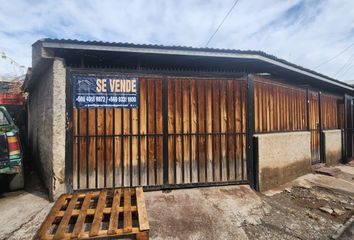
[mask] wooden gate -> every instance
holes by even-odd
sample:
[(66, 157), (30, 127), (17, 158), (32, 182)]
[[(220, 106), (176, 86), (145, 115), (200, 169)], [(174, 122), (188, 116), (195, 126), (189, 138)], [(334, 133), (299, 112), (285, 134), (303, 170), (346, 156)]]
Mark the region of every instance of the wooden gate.
[(311, 136), (310, 138), (311, 140), (311, 160), (312, 164), (320, 163), (321, 161), (321, 133), (320, 118), (319, 97), (320, 97), (318, 92), (310, 91), (309, 92), (309, 128)]
[(130, 186), (144, 186), (160, 188), (164, 186), (182, 186), (186, 184), (200, 185), (226, 183), (242, 183), (247, 181), (246, 150), (246, 81), (239, 79), (212, 79), (160, 77), (139, 77), (139, 108), (128, 109), (116, 108), (72, 108), (72, 165), (72, 189), (91, 189)]
[(187, 78), (168, 78), (168, 164), (169, 168), (168, 181), (171, 184), (225, 182), (229, 181), (246, 180), (246, 123), (245, 99), (246, 97), (246, 84), (244, 80), (238, 79), (217, 79)]

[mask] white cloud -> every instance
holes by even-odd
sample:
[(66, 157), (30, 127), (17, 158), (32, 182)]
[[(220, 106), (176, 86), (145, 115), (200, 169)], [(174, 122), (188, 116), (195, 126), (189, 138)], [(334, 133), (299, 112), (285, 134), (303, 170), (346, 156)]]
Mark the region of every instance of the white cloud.
[[(2, 1), (0, 9), (0, 51), (4, 51), (17, 61), (28, 66), (31, 64), (31, 44), (37, 40), (45, 37), (124, 42), (161, 44), (168, 45), (185, 45), (197, 47), (203, 47), (210, 36), (226, 13), (235, 1), (171, 0), (152, 0), (148, 1), (138, 0), (124, 1), (92, 0), (71, 1), (67, 0), (59, 1), (13, 1)], [(304, 1), (298, 0), (266, 0), (240, 0), (211, 43), (209, 47), (261, 50), (305, 67), (312, 69), (333, 56), (354, 42), (354, 1), (350, 0), (308, 0)], [(332, 61), (320, 67), (316, 70), (324, 74), (343, 80), (354, 80), (354, 46)], [(0, 74), (7, 70), (0, 63)]]

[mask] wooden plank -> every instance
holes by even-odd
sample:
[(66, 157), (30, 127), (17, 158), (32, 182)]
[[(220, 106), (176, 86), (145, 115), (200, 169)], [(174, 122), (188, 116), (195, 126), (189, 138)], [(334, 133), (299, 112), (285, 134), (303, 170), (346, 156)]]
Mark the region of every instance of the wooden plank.
[[(197, 113), (196, 106), (197, 102), (196, 97), (196, 91), (197, 83), (195, 79), (191, 79), (191, 93), (190, 91), (191, 97), (191, 125), (191, 132), (195, 134), (197, 131)], [(198, 182), (198, 172), (197, 167), (198, 169), (197, 149), (197, 139), (196, 135), (192, 135), (191, 139), (191, 143), (192, 147), (191, 146), (192, 152), (191, 157), (192, 171), (192, 182)]]
[(69, 221), (72, 215), (71, 215), (74, 208), (75, 208), (78, 198), (78, 194), (74, 194), (69, 203), (64, 215), (60, 222), (53, 239), (56, 240), (65, 238), (66, 232), (66, 230), (68, 226)]
[(109, 188), (113, 187), (113, 146), (113, 136), (112, 138), (113, 132), (113, 109), (111, 108), (106, 108), (106, 134), (109, 135), (105, 138), (106, 144), (106, 150), (105, 148), (106, 154), (106, 182), (106, 187)]
[(156, 129), (156, 133), (159, 134), (160, 136), (156, 137), (156, 154), (157, 174), (157, 184), (162, 186), (163, 182), (163, 138), (161, 135), (163, 134), (162, 104), (163, 101), (162, 96), (162, 79), (160, 78), (156, 80)]
[(146, 82), (147, 82), (146, 78), (139, 78), (140, 84), (140, 89), (139, 94), (140, 104), (139, 109), (140, 113), (140, 128), (139, 130), (141, 135), (142, 135), (140, 139), (140, 150), (141, 172), (140, 170), (141, 178), (141, 185), (146, 187), (147, 183), (147, 153), (146, 155), (147, 149), (147, 143), (146, 145), (147, 140), (146, 136), (144, 136), (147, 132), (146, 126), (147, 127), (146, 121), (147, 117), (146, 108), (147, 108), (146, 95)]
[(75, 225), (71, 236), (73, 238), (77, 238), (81, 232), (83, 227), (84, 222), (86, 217), (88, 207), (89, 207), (92, 195), (92, 192), (88, 192), (85, 197), (80, 211)]
[(123, 186), (129, 186), (131, 185), (130, 176), (130, 156), (130, 151), (131, 137), (129, 136), (131, 133), (131, 128), (130, 119), (131, 109), (123, 109), (123, 115), (124, 127), (123, 131), (124, 135), (123, 140), (123, 144), (124, 150), (123, 148), (124, 156), (123, 155), (124, 162), (123, 160), (124, 168), (124, 182)]
[(148, 148), (147, 147), (148, 155), (148, 160), (147, 158), (148, 164), (148, 181), (149, 185), (154, 185), (156, 184), (155, 179), (154, 167), (155, 161), (154, 151), (155, 147), (155, 143), (154, 139), (153, 134), (156, 133), (155, 128), (155, 113), (154, 111), (155, 101), (154, 86), (156, 79), (149, 79), (147, 80), (148, 84), (148, 104), (147, 102), (148, 108), (147, 116), (148, 128), (148, 133), (152, 135), (148, 137), (147, 136)]
[(184, 138), (184, 148), (182, 152), (183, 155), (184, 153), (184, 175), (185, 177), (184, 182), (189, 184), (190, 180), (190, 145), (191, 139), (189, 135), (187, 135), (190, 131), (191, 122), (190, 121), (190, 116), (189, 112), (190, 106), (189, 95), (190, 83), (189, 79), (185, 79), (184, 82), (183, 100), (184, 105), (183, 112), (184, 117), (183, 126), (184, 131), (186, 134)]
[(78, 129), (80, 137), (79, 139), (79, 143), (80, 159), (79, 158), (80, 164), (79, 174), (80, 182), (80, 189), (84, 189), (87, 188), (86, 181), (86, 173), (87, 163), (86, 165), (87, 158), (86, 153), (87, 153), (86, 149), (88, 146), (86, 142), (87, 125), (87, 109), (79, 109), (80, 113), (80, 120), (79, 118), (80, 124), (80, 129)]
[(168, 85), (167, 89), (168, 93), (168, 135), (168, 163), (169, 167), (168, 172), (168, 179), (170, 184), (175, 184), (175, 167), (176, 169), (175, 162), (175, 154), (174, 147), (175, 137), (174, 133), (175, 127), (175, 120), (174, 107), (176, 103), (174, 98), (175, 94), (175, 79), (173, 78), (169, 78), (167, 83)]
[(220, 121), (221, 119), (220, 128), (221, 126), (220, 132), (224, 134), (220, 135), (221, 141), (221, 154), (222, 170), (221, 181), (227, 181), (227, 169), (226, 150), (227, 152), (226, 145), (226, 134), (225, 136), (226, 130), (227, 115), (226, 112), (226, 82), (225, 80), (221, 80), (221, 86), (220, 84), (221, 89), (220, 96)]
[(97, 134), (100, 135), (97, 139), (97, 147), (98, 145), (97, 152), (97, 166), (98, 180), (97, 178), (98, 184), (98, 188), (104, 188), (104, 149), (104, 136), (103, 138), (104, 132), (104, 109), (100, 108), (98, 109), (97, 110)]
[(47, 233), (52, 224), (55, 219), (57, 214), (65, 202), (66, 198), (67, 195), (65, 194), (63, 195), (61, 195), (54, 205), (50, 212), (44, 221), (39, 229), (36, 234), (37, 237), (34, 239), (47, 239), (48, 237)]
[(127, 233), (132, 232), (132, 220), (131, 203), (131, 190), (130, 188), (126, 188), (122, 191), (124, 191), (124, 229), (124, 233)]
[(209, 134), (212, 133), (212, 111), (211, 113), (212, 107), (211, 109), (212, 101), (211, 97), (212, 85), (212, 81), (214, 80), (207, 80), (206, 83), (206, 111), (207, 109), (206, 116), (206, 132), (208, 133), (206, 142), (207, 150), (206, 155), (207, 153), (207, 181), (212, 182), (213, 180), (213, 171), (212, 167), (213, 157), (212, 135)]
[(109, 224), (108, 232), (107, 232), (109, 235), (116, 234), (116, 229), (118, 228), (119, 216), (119, 211), (121, 196), (121, 189), (118, 189), (114, 191), (114, 194), (113, 199), (111, 212)]
[(105, 206), (107, 193), (104, 189), (103, 191), (100, 192), (100, 193), (97, 205), (96, 210), (90, 232), (90, 237), (93, 236), (97, 236), (100, 230), (100, 228), (103, 216), (103, 210)]
[[(132, 175), (133, 173), (132, 180), (132, 186), (136, 186), (139, 185), (138, 164), (138, 146), (139, 148), (138, 142), (138, 138), (139, 137), (135, 136), (131, 138), (132, 150)], [(138, 133), (138, 108), (137, 110), (136, 108), (131, 110), (132, 112), (132, 134), (137, 135)]]
[[(96, 158), (95, 160), (96, 154), (96, 143), (95, 145), (96, 138), (94, 137), (90, 137), (88, 146), (89, 148), (89, 183), (88, 187), (91, 188), (95, 188), (95, 174), (96, 168), (95, 164)], [(95, 134), (95, 128), (96, 124), (95, 117), (95, 109), (91, 109), (93, 108), (89, 109), (88, 110), (88, 125), (89, 123), (88, 133), (89, 135), (94, 136)]]
[[(176, 98), (175, 101), (176, 107), (175, 126), (176, 132), (177, 134), (181, 134), (182, 132), (182, 119), (181, 108), (182, 100), (181, 83), (182, 79), (176, 79), (175, 84), (176, 84), (175, 89)], [(176, 151), (176, 183), (182, 183), (182, 135), (177, 135), (176, 138), (176, 147), (175, 145)]]
[(139, 227), (140, 231), (150, 230), (149, 229), (149, 225), (146, 208), (145, 203), (145, 201), (142, 187), (137, 187), (136, 190), (137, 206), (139, 223)]
[(205, 153), (206, 155), (205, 149), (206, 151), (205, 144), (206, 142), (203, 133), (205, 133), (205, 124), (204, 99), (204, 83), (203, 79), (200, 79), (196, 80), (197, 85), (196, 85), (198, 93), (196, 97), (198, 97), (197, 101), (198, 105), (197, 106), (198, 110), (197, 114), (198, 130), (199, 136), (197, 140), (198, 147), (199, 153), (199, 177), (198, 175), (199, 182), (205, 182), (206, 178), (205, 173), (205, 166), (206, 168), (205, 159)]

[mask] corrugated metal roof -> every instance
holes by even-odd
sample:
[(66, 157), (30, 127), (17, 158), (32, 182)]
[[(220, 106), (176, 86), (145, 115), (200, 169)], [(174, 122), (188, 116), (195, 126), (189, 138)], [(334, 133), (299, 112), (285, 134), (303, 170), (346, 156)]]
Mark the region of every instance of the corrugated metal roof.
[(353, 89), (353, 87), (346, 83), (322, 74), (315, 71), (295, 64), (266, 53), (262, 51), (250, 50), (225, 49), (215, 48), (201, 48), (185, 46), (169, 46), (153, 44), (138, 44), (123, 42), (114, 42), (92, 41), (85, 41), (74, 39), (56, 39), (46, 38), (38, 41), (35, 44), (38, 42), (47, 43), (52, 43), (59, 44), (58, 48), (61, 48), (60, 44), (63, 44), (62, 48), (66, 44), (73, 44), (91, 46), (98, 46), (107, 47), (107, 46), (128, 48), (143, 49), (157, 49), (168, 50), (187, 51), (198, 52), (219, 53), (232, 54), (255, 55), (260, 56), (286, 65), (293, 68), (318, 76), (320, 78), (324, 78), (337, 83), (341, 85), (344, 85)]

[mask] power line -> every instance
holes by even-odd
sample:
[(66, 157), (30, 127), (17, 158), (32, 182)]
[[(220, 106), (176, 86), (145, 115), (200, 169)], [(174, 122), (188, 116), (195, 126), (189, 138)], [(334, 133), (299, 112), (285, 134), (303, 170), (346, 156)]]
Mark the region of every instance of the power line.
[(354, 57), (351, 62), (348, 66), (346, 70), (343, 72), (341, 72), (343, 73), (338, 76), (342, 76), (346, 76), (345, 75), (354, 65)]
[(336, 77), (336, 76), (340, 75), (341, 72), (347, 67), (351, 65), (351, 63), (354, 59), (354, 54), (352, 54), (347, 60), (344, 65), (340, 68), (339, 69), (335, 74), (334, 76)]
[(240, 0), (236, 0), (230, 9), (224, 17), (223, 19), (213, 34), (211, 35), (206, 44), (205, 47), (207, 47), (220, 28), (223, 24), (232, 11), (239, 1)]
[(337, 54), (331, 58), (323, 62), (314, 68), (315, 69), (319, 68), (321, 66), (330, 62), (342, 54), (346, 51), (353, 46), (354, 46), (354, 43), (351, 44)]

